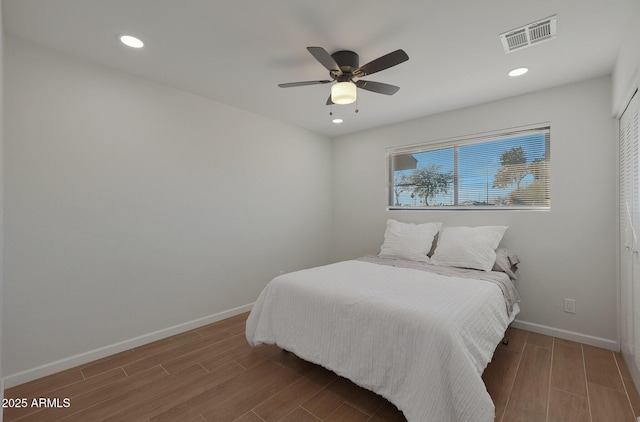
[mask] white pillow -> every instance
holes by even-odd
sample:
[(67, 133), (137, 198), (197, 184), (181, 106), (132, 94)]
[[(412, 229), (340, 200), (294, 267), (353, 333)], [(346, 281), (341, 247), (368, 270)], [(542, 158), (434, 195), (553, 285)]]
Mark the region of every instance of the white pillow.
[(431, 262), (436, 265), (469, 268), (487, 271), (491, 271), (496, 260), (496, 255), (495, 251), (503, 237), (508, 227), (506, 226), (480, 226), (478, 227), (445, 227), (439, 236), (438, 243), (434, 254), (431, 259)]
[(388, 219), (384, 238), (384, 242), (378, 255), (380, 257), (405, 259), (417, 261), (429, 262), (429, 258), (427, 254), (430, 250), (435, 236), (443, 223), (427, 223), (421, 224), (403, 223), (392, 219)]

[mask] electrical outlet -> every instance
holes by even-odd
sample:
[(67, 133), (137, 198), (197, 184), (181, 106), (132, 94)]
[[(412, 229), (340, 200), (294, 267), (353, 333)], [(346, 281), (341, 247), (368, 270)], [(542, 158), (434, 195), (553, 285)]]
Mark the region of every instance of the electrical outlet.
[(576, 313), (576, 303), (574, 299), (564, 298), (564, 311), (568, 313)]

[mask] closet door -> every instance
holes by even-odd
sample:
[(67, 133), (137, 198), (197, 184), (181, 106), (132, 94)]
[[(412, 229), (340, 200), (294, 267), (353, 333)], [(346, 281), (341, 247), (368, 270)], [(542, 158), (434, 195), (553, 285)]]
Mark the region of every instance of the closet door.
[(640, 247), (636, 231), (640, 228), (640, 198), (639, 155), (640, 157), (638, 134), (638, 96), (636, 92), (620, 119), (620, 143), (619, 147), (620, 155), (620, 180), (619, 184), (620, 192), (620, 252), (621, 298), (621, 347), (623, 354), (627, 356), (629, 363), (633, 362), (640, 369), (640, 258), (638, 252)]

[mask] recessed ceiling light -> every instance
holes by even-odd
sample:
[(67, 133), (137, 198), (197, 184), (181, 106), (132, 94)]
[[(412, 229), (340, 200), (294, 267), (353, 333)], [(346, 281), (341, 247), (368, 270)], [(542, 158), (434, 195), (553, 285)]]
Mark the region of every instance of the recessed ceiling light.
[(523, 75), (528, 72), (528, 68), (522, 67), (521, 68), (517, 68), (512, 70), (508, 73), (509, 76), (514, 77)]
[(124, 35), (120, 36), (120, 41), (124, 44), (130, 47), (135, 48), (141, 48), (145, 45), (144, 44), (141, 40), (135, 37), (128, 35)]
[(343, 123), (343, 119), (339, 118), (334, 118), (332, 121), (333, 123), (338, 124)]

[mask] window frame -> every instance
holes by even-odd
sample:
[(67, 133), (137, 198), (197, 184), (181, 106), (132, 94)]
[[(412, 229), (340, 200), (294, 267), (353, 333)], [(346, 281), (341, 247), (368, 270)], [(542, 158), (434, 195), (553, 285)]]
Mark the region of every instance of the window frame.
[[(456, 137), (448, 138), (402, 146), (390, 147), (386, 148), (387, 211), (513, 211), (549, 211), (551, 207), (551, 122), (545, 122), (536, 124)], [(415, 154), (457, 147), (461, 147), (523, 136), (529, 133), (546, 133), (545, 146), (545, 161), (547, 165), (547, 173), (548, 185), (546, 189), (548, 193), (549, 203), (545, 205), (467, 205), (407, 206), (393, 205), (395, 197), (394, 188), (394, 176), (393, 161), (396, 156)]]

